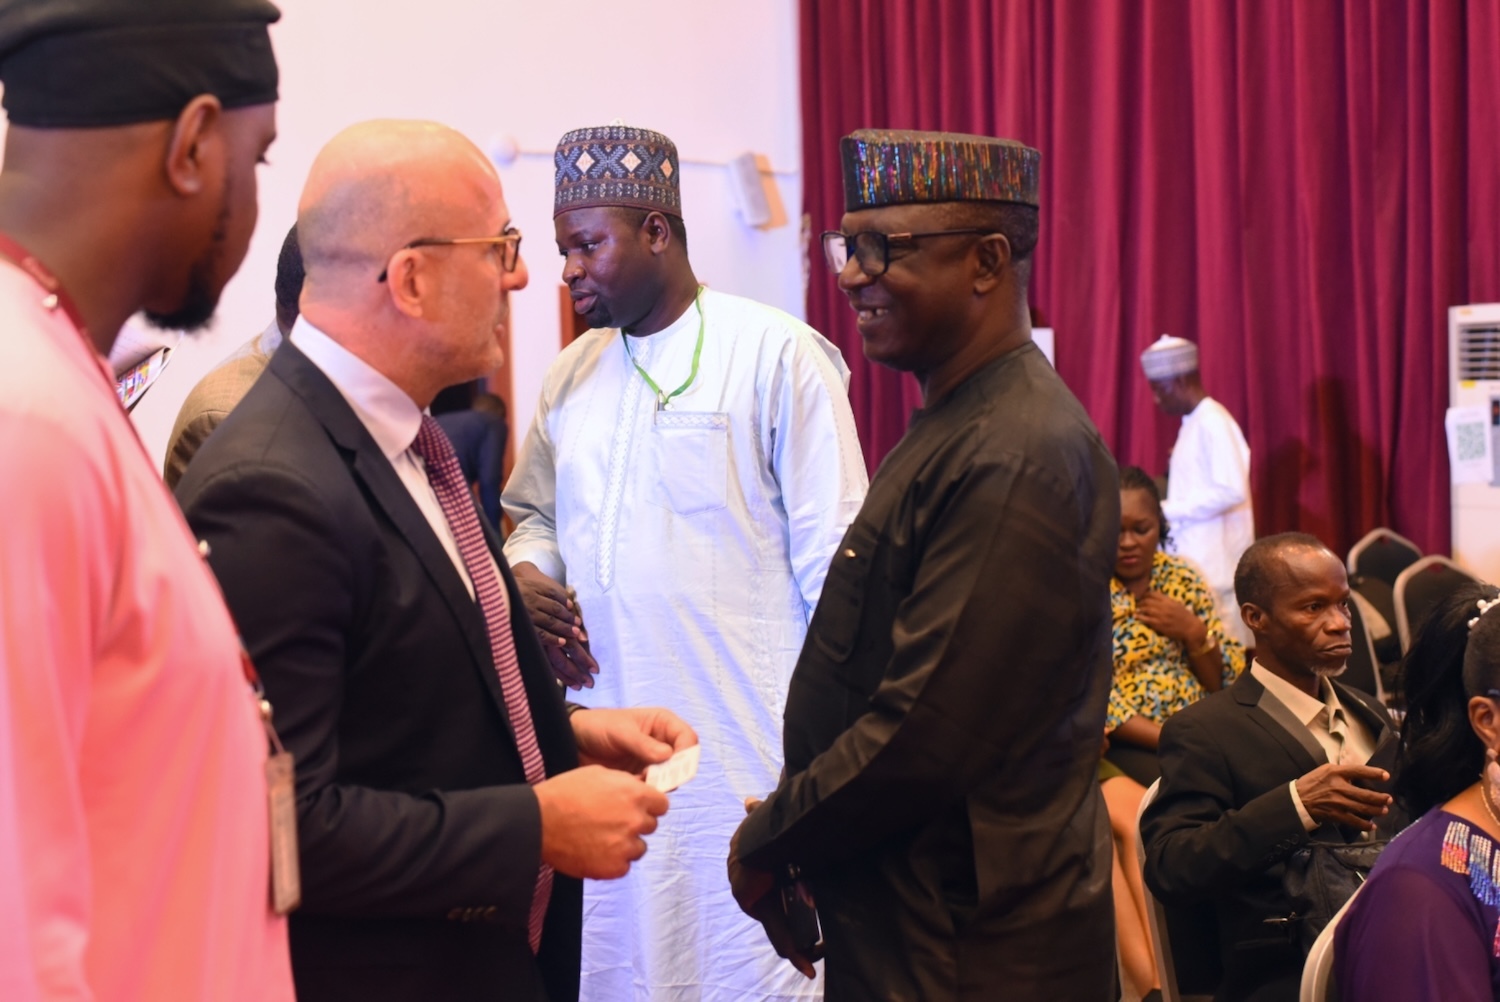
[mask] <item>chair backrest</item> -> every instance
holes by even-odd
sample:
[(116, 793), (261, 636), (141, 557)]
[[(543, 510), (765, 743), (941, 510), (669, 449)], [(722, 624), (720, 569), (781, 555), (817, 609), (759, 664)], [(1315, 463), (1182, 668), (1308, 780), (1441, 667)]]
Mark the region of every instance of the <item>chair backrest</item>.
[(1335, 930), (1364, 885), (1361, 885), (1332, 918), (1316, 938), (1305, 962), (1299, 993), (1299, 1002), (1339, 1002), (1339, 995), (1333, 978)]
[(1448, 558), (1434, 555), (1422, 558), (1401, 572), (1394, 585), (1394, 594), (1397, 630), (1403, 654), (1409, 650), (1414, 634), (1441, 599), (1463, 584), (1477, 580)]
[(1351, 548), (1347, 558), (1347, 568), (1350, 574), (1377, 577), (1393, 585), (1400, 572), (1422, 557), (1422, 552), (1413, 542), (1386, 528), (1377, 528), (1368, 533)]
[[(1349, 581), (1351, 591), (1360, 596), (1383, 622), (1383, 634), (1395, 640), (1395, 613), (1394, 592), (1392, 584), (1381, 579), (1369, 576), (1352, 576)], [(1382, 633), (1367, 619), (1365, 626), (1372, 639), (1377, 641), (1377, 634)]]
[(1385, 693), (1372, 640), (1366, 628), (1358, 604), (1351, 601), (1349, 606), (1352, 652), (1345, 671), (1340, 677), (1340, 681), (1375, 697), (1381, 704), (1385, 703)]
[[(1211, 1002), (1212, 996), (1207, 994), (1183, 995), (1180, 989), (1170, 933), (1174, 923), (1170, 922), (1167, 910), (1143, 882), (1153, 949), (1159, 974), (1163, 1002)], [(1141, 817), (1158, 792), (1160, 784), (1159, 779), (1152, 783), (1142, 798), (1140, 809), (1136, 821), (1138, 832)], [(1145, 866), (1145, 845), (1143, 839), (1137, 838), (1137, 855), (1143, 874)]]

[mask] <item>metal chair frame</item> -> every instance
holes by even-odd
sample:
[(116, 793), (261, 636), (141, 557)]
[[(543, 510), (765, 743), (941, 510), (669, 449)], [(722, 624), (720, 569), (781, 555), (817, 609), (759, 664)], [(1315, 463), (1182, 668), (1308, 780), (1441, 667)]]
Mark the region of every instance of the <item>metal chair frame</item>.
[(1381, 579), (1394, 586), (1396, 576), (1387, 572), (1377, 573), (1367, 564), (1362, 567), (1360, 558), (1377, 546), (1393, 544), (1412, 553), (1412, 559), (1404, 566), (1408, 566), (1423, 556), (1421, 549), (1412, 541), (1387, 528), (1382, 527), (1371, 530), (1351, 547), (1346, 562), (1349, 575), (1372, 575)]
[(1450, 574), (1455, 574), (1468, 581), (1477, 580), (1474, 576), (1451, 559), (1438, 555), (1430, 555), (1420, 559), (1401, 572), (1394, 585), (1396, 627), (1403, 655), (1409, 651), (1414, 633), (1421, 623), (1412, 621), (1407, 599), (1407, 592), (1412, 581), (1427, 573), (1435, 573), (1433, 569)]
[(1350, 906), (1363, 888), (1361, 884), (1319, 934), (1312, 945), (1305, 963), (1299, 991), (1299, 1002), (1339, 1002), (1339, 995), (1335, 982), (1333, 969), (1335, 957), (1335, 936), (1337, 928)]
[[(1163, 1002), (1211, 1002), (1212, 997), (1208, 995), (1183, 995), (1179, 989), (1175, 963), (1169, 941), (1166, 909), (1142, 881), (1151, 931), (1153, 949), (1160, 979)], [(1151, 784), (1142, 798), (1140, 812), (1137, 817), (1137, 830), (1139, 830), (1140, 819), (1159, 791), (1160, 779)], [(1143, 839), (1137, 838), (1137, 854), (1143, 875), (1145, 867), (1145, 847)]]

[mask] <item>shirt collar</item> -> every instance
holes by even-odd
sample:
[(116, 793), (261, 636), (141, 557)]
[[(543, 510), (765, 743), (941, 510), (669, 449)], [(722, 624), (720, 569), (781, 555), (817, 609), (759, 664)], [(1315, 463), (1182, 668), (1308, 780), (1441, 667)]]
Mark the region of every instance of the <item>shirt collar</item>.
[(1298, 720), (1309, 726), (1326, 710), (1329, 720), (1343, 714), (1341, 704), (1333, 687), (1326, 678), (1320, 679), (1321, 699), (1310, 696), (1301, 689), (1267, 669), (1256, 660), (1252, 663), (1251, 674), (1273, 695), (1291, 710)]
[(665, 343), (684, 330), (691, 330), (695, 338), (699, 323), (699, 312), (697, 307), (700, 300), (695, 298), (679, 316), (660, 330), (650, 335), (633, 337), (625, 334), (621, 330), (622, 337), (628, 338), (632, 353), (639, 354), (641, 349), (650, 345)]
[(274, 353), (283, 341), (283, 337), (278, 323), (274, 318), (270, 323), (257, 337), (258, 346), (261, 352), (269, 356)]
[(406, 393), (373, 367), (311, 324), (303, 317), (298, 317), (290, 339), (330, 380), (367, 429), (386, 458), (392, 462), (411, 447), (421, 426), (422, 411)]
[(1186, 414), (1182, 418), (1183, 423), (1190, 423), (1196, 418), (1200, 418), (1206, 414), (1206, 410), (1205, 405), (1211, 398), (1206, 395)]

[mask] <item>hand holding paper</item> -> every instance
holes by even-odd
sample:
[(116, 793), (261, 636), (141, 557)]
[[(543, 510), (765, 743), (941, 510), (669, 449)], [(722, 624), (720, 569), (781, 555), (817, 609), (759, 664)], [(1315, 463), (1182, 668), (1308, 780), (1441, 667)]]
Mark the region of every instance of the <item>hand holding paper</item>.
[(648, 766), (645, 775), (645, 783), (664, 793), (671, 792), (684, 784), (695, 776), (698, 769), (700, 757), (700, 746), (694, 745), (677, 752), (665, 762)]
[(639, 707), (624, 709), (579, 709), (570, 718), (582, 765), (595, 764), (639, 775), (651, 764), (664, 762), (677, 752), (698, 744), (697, 735), (690, 726), (669, 710), (658, 707)]

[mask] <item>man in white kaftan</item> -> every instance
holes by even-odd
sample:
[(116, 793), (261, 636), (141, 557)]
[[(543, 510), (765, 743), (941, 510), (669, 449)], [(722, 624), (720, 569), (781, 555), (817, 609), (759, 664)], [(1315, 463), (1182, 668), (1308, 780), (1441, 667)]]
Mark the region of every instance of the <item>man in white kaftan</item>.
[(627, 878), (585, 887), (582, 998), (591, 1002), (642, 1000), (729, 1002), (817, 997), (818, 990), (773, 953), (757, 923), (742, 914), (724, 888), (723, 851), (744, 813), (743, 801), (774, 790), (782, 767), (781, 714), (791, 673), (830, 561), (862, 500), (868, 482), (846, 393), (848, 370), (836, 348), (810, 327), (776, 309), (699, 287), (691, 272), (675, 196), (676, 153), (666, 138), (645, 130), (611, 127), (568, 134), (595, 151), (617, 142), (671, 153), (640, 173), (668, 200), (649, 210), (590, 185), (585, 168), (574, 188), (560, 181), (557, 229), (568, 281), (580, 312), (597, 326), (563, 351), (546, 376), (535, 419), (502, 499), (516, 527), (504, 550), (519, 576), (542, 574), (572, 590), (599, 673), (581, 703), (602, 706), (644, 694), (694, 721), (703, 747), (698, 776), (670, 795), (672, 808)]
[(1201, 384), (1196, 344), (1165, 335), (1142, 355), (1142, 364), (1159, 407), (1166, 413), (1181, 416), (1181, 426), (1169, 461), (1167, 493), (1161, 508), (1170, 526), (1174, 551), (1196, 563), (1215, 595), (1221, 620), (1237, 640), (1254, 643), (1242, 621), (1234, 593), (1234, 573), (1240, 557), (1255, 539), (1250, 483), (1250, 451), (1241, 429), (1225, 407), (1205, 393)]

